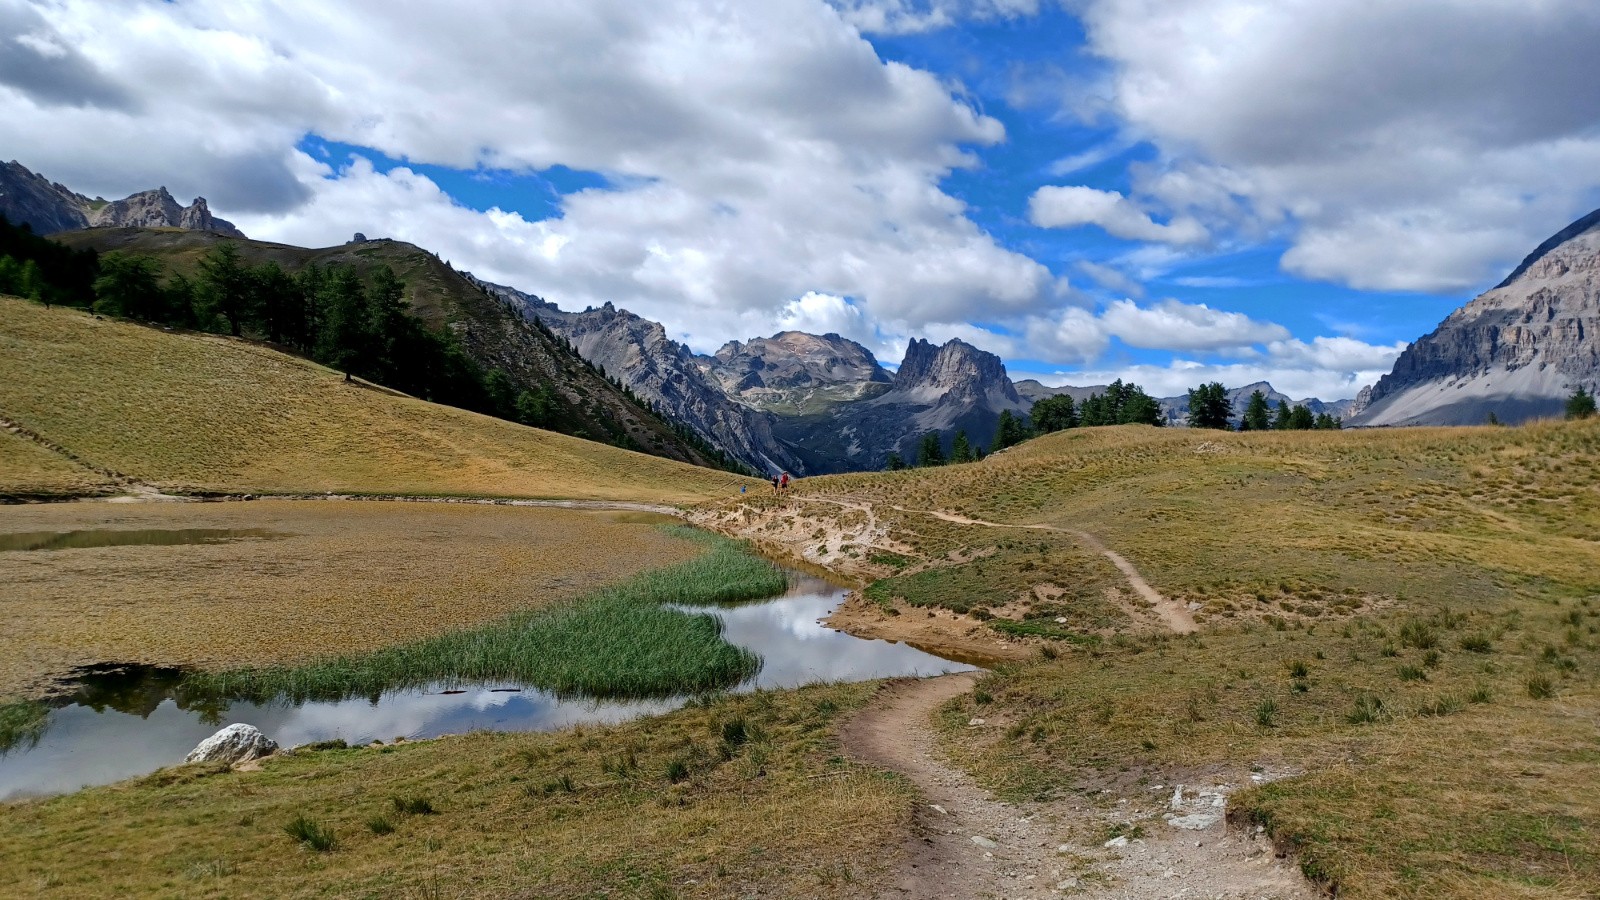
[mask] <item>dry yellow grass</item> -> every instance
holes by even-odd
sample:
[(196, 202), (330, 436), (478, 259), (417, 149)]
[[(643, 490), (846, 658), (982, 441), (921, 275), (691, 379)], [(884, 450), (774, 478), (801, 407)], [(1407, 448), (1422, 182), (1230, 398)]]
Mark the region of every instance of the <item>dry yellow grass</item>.
[[(49, 800), (0, 805), (0, 894), (10, 897), (238, 896), (505, 897), (857, 897), (870, 894), (887, 863), (880, 848), (899, 845), (908, 828), (912, 792), (904, 781), (840, 761), (835, 733), (836, 719), (871, 696), (873, 686), (857, 684), (742, 696), (627, 725), (547, 734), (479, 734), (389, 747), (320, 752), (269, 760), (262, 771), (215, 774), (200, 766), (165, 771), (144, 779)], [(332, 852), (314, 853), (285, 834), (285, 826), (300, 814), (331, 830), (336, 843)], [(394, 796), (428, 799), (433, 815), (397, 814)], [(725, 745), (725, 726), (742, 720), (745, 741)], [(381, 815), (395, 830), (376, 834), (367, 822)], [(676, 784), (668, 774), (675, 761), (683, 766)]]
[(124, 662), (217, 669), (302, 662), (313, 657), (372, 650), (421, 637), (474, 626), (509, 614), (566, 600), (644, 570), (681, 562), (701, 554), (705, 548), (671, 536), (636, 514), (455, 504), (264, 500), (247, 503), (80, 503), (0, 507), (0, 539), (9, 534), (88, 530), (153, 531), (216, 529), (262, 531), (282, 537), (248, 537), (231, 543), (0, 552), (0, 621), (0, 697), (31, 693), (77, 664)]
[[(344, 383), (338, 372), (256, 345), (217, 336), (165, 333), (158, 329), (94, 318), (77, 310), (46, 309), (14, 298), (0, 298), (0, 414), (64, 447), (87, 462), (170, 490), (272, 493), (340, 492), (629, 500), (686, 503), (735, 492), (741, 480), (731, 474), (680, 464), (422, 401), (369, 385)], [(0, 475), (21, 464), (0, 463)], [(12, 484), (0, 481), (0, 493), (13, 491)]]
[(110, 492), (115, 487), (111, 480), (7, 430), (0, 429), (0, 498), (45, 499), (80, 496)]
[[(1111, 798), (1174, 782), (1247, 781), (1253, 767), (1297, 776), (1240, 792), (1231, 803), (1237, 821), (1263, 824), (1312, 874), (1350, 898), (1581, 897), (1600, 884), (1600, 753), (1593, 738), (1600, 713), (1600, 488), (1600, 422), (1489, 428), (1239, 434), (1141, 428), (1087, 429), (1038, 439), (971, 466), (802, 480), (792, 502), (823, 518), (829, 499), (869, 504), (898, 550), (870, 595), (947, 605), (982, 601), (1049, 632), (1058, 626), (1079, 632), (1080, 641), (1038, 639), (1033, 661), (1002, 666), (973, 693), (944, 711), (948, 752), (1001, 794), (1020, 798), (1112, 790)], [(1199, 605), (1200, 635), (1177, 639), (1153, 627), (1101, 629), (1073, 617), (1071, 588), (1086, 584), (1085, 612), (1095, 615), (1094, 591), (1116, 575), (1093, 571), (1032, 531), (957, 525), (917, 511), (945, 510), (975, 519), (1088, 531), (1130, 559), (1160, 592)], [(1028, 581), (1066, 586), (1069, 596), (1044, 603), (1021, 595)], [(975, 731), (965, 725), (975, 715), (997, 727)]]

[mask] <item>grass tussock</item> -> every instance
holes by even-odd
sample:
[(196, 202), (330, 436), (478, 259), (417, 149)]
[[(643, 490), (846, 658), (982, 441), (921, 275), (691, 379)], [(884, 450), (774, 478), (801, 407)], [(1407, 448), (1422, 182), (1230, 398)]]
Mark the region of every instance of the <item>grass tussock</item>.
[(336, 848), (335, 836), (331, 830), (317, 822), (299, 814), (284, 826), (284, 830), (290, 837), (317, 852), (329, 852)]
[(266, 701), (277, 697), (323, 700), (376, 695), (384, 691), (443, 682), (513, 681), (537, 686), (558, 694), (603, 697), (654, 697), (697, 693), (727, 688), (755, 674), (760, 665), (759, 656), (723, 641), (721, 621), (711, 614), (684, 612), (671, 604), (716, 604), (776, 595), (786, 587), (783, 572), (734, 541), (679, 528), (707, 546), (707, 553), (686, 563), (646, 573), (562, 606), (512, 616), (499, 622), (359, 655), (338, 657), (295, 666), (196, 674), (182, 688), (197, 695)]
[[(30, 896), (46, 881), (62, 896), (155, 896), (186, 892), (217, 896), (407, 896), (451, 872), (446, 895), (555, 897), (668, 895), (851, 898), (873, 894), (890, 865), (881, 848), (898, 845), (910, 832), (914, 793), (906, 783), (839, 758), (837, 724), (874, 694), (872, 684), (848, 684), (731, 696), (623, 725), (528, 734), (484, 733), (383, 747), (272, 758), (257, 772), (228, 772), (181, 782), (136, 781), (23, 804), (0, 805), (0, 896)], [(428, 798), (433, 815), (398, 813), (391, 798)], [(300, 835), (324, 834), (335, 841), (330, 856), (311, 852)], [(284, 825), (299, 818), (306, 822), (288, 839)], [(190, 879), (190, 872), (205, 873), (203, 890)]]

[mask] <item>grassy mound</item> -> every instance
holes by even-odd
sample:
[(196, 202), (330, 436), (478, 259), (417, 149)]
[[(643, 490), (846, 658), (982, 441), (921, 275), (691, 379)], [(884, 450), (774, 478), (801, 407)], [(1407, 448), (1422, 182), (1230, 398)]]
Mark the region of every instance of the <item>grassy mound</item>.
[(517, 615), (479, 628), (459, 631), (366, 654), (343, 656), (304, 665), (197, 674), (182, 685), (185, 693), (265, 701), (279, 696), (299, 701), (374, 696), (385, 690), (456, 681), (518, 681), (564, 695), (607, 697), (654, 697), (697, 693), (729, 687), (759, 670), (759, 656), (722, 640), (720, 620), (711, 615), (685, 612), (665, 605), (727, 602), (776, 595), (786, 586), (780, 569), (729, 540), (701, 534), (711, 551), (693, 561), (644, 574), (566, 605)]
[[(363, 383), (345, 383), (338, 372), (267, 348), (220, 336), (171, 333), (64, 309), (49, 310), (15, 298), (0, 298), (0, 413), (96, 466), (176, 491), (457, 495), (689, 502), (737, 492), (737, 477), (432, 404)], [(5, 437), (0, 494), (34, 491), (43, 479), (46, 489), (90, 493), (97, 484), (76, 485), (65, 469), (7, 450), (20, 439)]]

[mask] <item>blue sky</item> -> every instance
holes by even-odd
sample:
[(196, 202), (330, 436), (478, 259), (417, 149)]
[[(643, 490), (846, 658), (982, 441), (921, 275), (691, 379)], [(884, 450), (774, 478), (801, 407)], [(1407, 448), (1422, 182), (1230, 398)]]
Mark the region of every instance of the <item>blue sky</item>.
[(182, 196), (202, 195), (252, 236), (316, 246), (361, 233), (413, 241), (478, 274), (577, 308), (609, 301), (659, 321), (697, 351), (786, 328), (842, 332), (893, 364), (911, 337), (962, 338), (1002, 355), (1014, 376), (1077, 384), (1128, 377), (1163, 395), (1211, 379), (1234, 385), (1265, 378), (1293, 396), (1348, 397), (1386, 371), (1406, 343), (1496, 280), (1542, 239), (1600, 203), (1600, 8), (1587, 0), (1395, 0), (1380, 7), (1354, 0), (793, 0), (719, 5), (708, 0), (416, 3), (402, 16), (375, 0), (337, 4), (201, 0), (0, 0), (0, 31), (12, 35), (0, 82), (9, 156), (82, 192), (115, 196), (163, 183)]

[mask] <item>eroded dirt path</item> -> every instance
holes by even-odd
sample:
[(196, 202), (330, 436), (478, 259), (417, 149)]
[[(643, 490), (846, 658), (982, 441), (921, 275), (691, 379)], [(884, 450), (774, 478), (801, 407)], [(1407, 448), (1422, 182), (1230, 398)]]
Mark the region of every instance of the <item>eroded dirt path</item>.
[(1131, 588), (1154, 609), (1169, 629), (1176, 633), (1187, 634), (1196, 631), (1198, 627), (1189, 609), (1179, 602), (1165, 597), (1153, 588), (1127, 559), (1104, 545), (1098, 538), (1087, 532), (1041, 524), (1023, 525), (992, 522), (974, 519), (950, 512), (931, 510), (908, 510), (901, 507), (893, 507), (903, 512), (921, 513), (943, 521), (969, 526), (1045, 531), (1068, 534), (1078, 539), (1092, 550), (1106, 557), (1123, 575)]
[[(1228, 785), (1208, 785), (1187, 791), (1165, 785), (1136, 797), (1014, 805), (997, 800), (969, 776), (942, 762), (930, 718), (940, 704), (970, 689), (980, 675), (969, 673), (928, 679), (891, 682), (869, 707), (847, 725), (842, 737), (847, 754), (863, 762), (895, 771), (909, 778), (924, 795), (914, 817), (914, 833), (902, 850), (901, 867), (879, 898), (1013, 898), (1066, 896), (1152, 900), (1182, 897), (1275, 900), (1312, 900), (1316, 895), (1300, 875), (1253, 836), (1229, 832), (1221, 820)], [(1114, 826), (1141, 822), (1148, 834), (1107, 847), (1102, 839)]]

